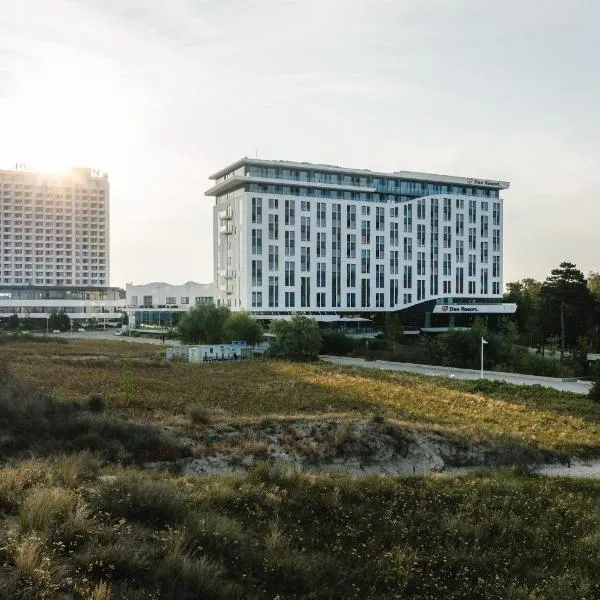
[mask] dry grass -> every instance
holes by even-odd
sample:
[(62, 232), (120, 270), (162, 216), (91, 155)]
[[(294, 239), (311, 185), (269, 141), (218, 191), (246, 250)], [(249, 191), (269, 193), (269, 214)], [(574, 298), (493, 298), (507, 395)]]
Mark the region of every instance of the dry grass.
[[(379, 415), (430, 428), (462, 438), (479, 440), (509, 438), (545, 449), (593, 454), (600, 446), (600, 408), (583, 397), (556, 392), (523, 391), (523, 398), (516, 392), (473, 393), (452, 383), (410, 374), (377, 372), (318, 364), (299, 364), (262, 360), (204, 365), (194, 365), (178, 362), (168, 363), (160, 358), (164, 349), (151, 345), (104, 341), (73, 341), (68, 344), (34, 343), (0, 347), (0, 357), (5, 356), (14, 375), (33, 381), (65, 400), (81, 400), (93, 393), (103, 394), (109, 410), (116, 410), (136, 420), (185, 427), (189, 407), (201, 407), (200, 422), (207, 415), (219, 415), (219, 421), (231, 414), (236, 419), (300, 415), (305, 416), (327, 414)], [(127, 371), (133, 392), (127, 397), (122, 393)]]

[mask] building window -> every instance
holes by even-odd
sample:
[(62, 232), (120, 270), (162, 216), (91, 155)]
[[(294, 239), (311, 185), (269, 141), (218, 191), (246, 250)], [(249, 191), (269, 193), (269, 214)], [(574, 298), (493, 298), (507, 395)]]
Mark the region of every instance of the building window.
[(321, 308), (326, 307), (326, 293), (324, 292), (318, 292), (316, 295), (316, 306)]
[(425, 275), (425, 259), (425, 252), (417, 252), (417, 275)]
[(484, 237), (488, 237), (488, 215), (481, 215), (481, 236)]
[(306, 272), (306, 271), (310, 271), (310, 247), (301, 247), (301, 271)]
[(366, 308), (370, 307), (370, 279), (361, 279), (361, 307)]
[(404, 237), (403, 242), (403, 259), (406, 261), (411, 261), (412, 259), (412, 238), (410, 238)]
[(278, 246), (269, 245), (268, 250), (268, 261), (269, 271), (277, 271), (279, 268), (279, 259)]
[(262, 198), (252, 198), (252, 224), (262, 224)]
[(376, 265), (376, 269), (375, 286), (378, 289), (383, 289), (384, 287), (385, 275), (385, 269), (384, 265)]
[(462, 213), (457, 213), (456, 216), (456, 235), (461, 236), (465, 235), (464, 234), (464, 214)]
[(412, 288), (412, 266), (408, 265), (404, 265), (403, 272), (403, 288), (408, 289)]
[(496, 255), (493, 256), (492, 267), (492, 277), (496, 278), (500, 277), (500, 257)]
[(317, 237), (316, 256), (322, 258), (326, 257), (326, 232), (317, 232)]
[(417, 301), (421, 301), (425, 299), (425, 280), (419, 279), (417, 281)]
[(382, 207), (376, 207), (376, 230), (379, 231), (384, 231), (385, 225), (385, 221), (384, 208)]
[(384, 293), (379, 292), (375, 294), (376, 307), (380, 308), (384, 308), (385, 304)]
[(285, 261), (285, 283), (284, 281), (285, 286), (291, 287), (295, 286), (295, 262)]
[(173, 297), (167, 296), (165, 300), (165, 303), (168, 305), (172, 305), (176, 304), (176, 297)]
[(189, 305), (189, 297), (181, 297), (181, 301), (180, 304), (183, 305)]
[(500, 225), (500, 204), (494, 201), (493, 206), (492, 219), (492, 223), (495, 227)]
[[(376, 255), (376, 259), (379, 260), (384, 260), (385, 258), (385, 253), (384, 236), (379, 236), (379, 235), (375, 237), (376, 248), (375, 246)], [(411, 242), (412, 244), (412, 239)]]
[(262, 307), (262, 292), (252, 292), (252, 307), (256, 308), (258, 307)]
[(485, 269), (481, 269), (480, 287), (481, 293), (487, 295), (488, 293), (488, 269), (484, 268)]
[(462, 240), (456, 240), (456, 262), (459, 263), (463, 263), (464, 261), (464, 241)]
[(500, 230), (498, 229), (493, 229), (492, 232), (492, 250), (497, 252), (500, 251)]
[(278, 307), (279, 303), (279, 278), (276, 276), (269, 276), (269, 307)]
[(326, 263), (321, 262), (317, 262), (317, 273), (316, 288), (322, 288), (326, 287)]
[(399, 287), (398, 283), (399, 283), (397, 279), (390, 279), (390, 307), (394, 307), (398, 304), (399, 298)]
[(449, 198), (444, 198), (443, 203), (443, 220), (446, 221), (450, 221), (451, 219), (451, 199)]
[(404, 216), (404, 233), (412, 233), (412, 204), (405, 204), (403, 208)]
[(347, 266), (347, 270), (346, 287), (351, 288), (356, 287), (356, 264), (348, 263)]
[(443, 269), (442, 274), (445, 276), (450, 276), (451, 274), (451, 254), (449, 253), (444, 253), (443, 256)]
[(285, 243), (284, 241), (285, 256), (290, 257), (295, 257), (295, 231), (285, 231), (284, 235)]
[(468, 293), (471, 295), (475, 295), (476, 293), (476, 285), (475, 281), (468, 281)]
[(476, 248), (476, 228), (469, 228), (468, 242), (469, 246), (469, 250), (475, 250)]
[(262, 254), (262, 229), (252, 229), (252, 254), (257, 255)]
[(279, 216), (276, 214), (268, 214), (268, 234), (269, 240), (279, 240), (279, 220), (278, 222)]
[(399, 264), (399, 251), (395, 250), (390, 252), (390, 274), (398, 274)]
[(356, 229), (356, 205), (346, 205), (347, 229)]
[(286, 226), (295, 226), (295, 200), (285, 200), (284, 222)]
[(476, 201), (474, 200), (469, 200), (468, 215), (470, 225), (471, 224), (475, 224), (476, 222)]
[(472, 254), (469, 254), (468, 261), (468, 276), (473, 278), (476, 274), (476, 255)]
[(361, 250), (361, 272), (362, 274), (366, 274), (370, 273), (370, 250), (366, 249), (362, 249), (364, 250)]
[(426, 242), (426, 229), (424, 224), (417, 224), (417, 246), (420, 247), (424, 247)]
[(347, 234), (347, 258), (354, 259), (356, 258), (356, 234)]
[(278, 208), (278, 199), (276, 198), (270, 198), (268, 202), (268, 206), (270, 210), (277, 210)]
[(323, 202), (317, 202), (317, 227), (326, 227), (326, 204)]
[(417, 219), (425, 219), (426, 217), (426, 200), (424, 199), (418, 199), (417, 202)]
[(362, 205), (361, 208), (361, 216), (370, 216), (370, 206), (364, 205)]
[(352, 293), (347, 293), (346, 301), (346, 305), (348, 308), (352, 308), (356, 307), (356, 294), (351, 292)]
[(305, 212), (309, 212), (310, 210), (310, 202), (308, 201), (302, 200), (301, 203), (301, 211)]
[(464, 268), (462, 267), (457, 267), (456, 270), (456, 293), (459, 294), (463, 294), (464, 292)]
[(295, 306), (295, 292), (291, 291), (286, 291), (285, 294), (285, 307), (290, 308), (294, 308)]
[(252, 286), (258, 287), (262, 286), (262, 260), (252, 260), (251, 269), (252, 267)]
[(301, 219), (301, 241), (310, 241), (310, 217), (302, 216)]
[(499, 281), (495, 281), (493, 282), (492, 283), (492, 293), (495, 295), (500, 295), (500, 283)]
[(481, 244), (480, 260), (483, 264), (488, 262), (488, 242), (482, 241)]
[(396, 222), (391, 222), (390, 225), (390, 246), (398, 246), (399, 244), (399, 224)]
[(149, 306), (149, 307), (153, 306), (153, 299), (152, 295), (145, 295), (143, 298), (143, 305), (145, 306)]
[(361, 220), (361, 243), (364, 244), (370, 244), (370, 222), (368, 221), (363, 220), (362, 222)]
[(301, 277), (301, 307), (310, 307), (310, 277)]

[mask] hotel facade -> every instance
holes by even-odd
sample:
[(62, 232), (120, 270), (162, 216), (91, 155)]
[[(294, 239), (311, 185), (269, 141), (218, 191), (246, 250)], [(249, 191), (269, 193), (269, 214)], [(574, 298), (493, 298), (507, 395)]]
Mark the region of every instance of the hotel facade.
[(47, 319), (52, 312), (65, 311), (72, 319), (89, 320), (118, 321), (125, 306), (124, 292), (109, 287), (110, 256), (109, 237), (109, 220), (110, 208), (108, 175), (88, 168), (74, 168), (60, 175), (32, 172), (22, 167), (14, 170), (0, 170), (0, 316), (6, 318), (15, 312), (22, 318)]
[(213, 213), (215, 289), (216, 301), (235, 310), (243, 309), (262, 319), (282, 318), (297, 311), (314, 315), (325, 322), (342, 315), (404, 311), (426, 313), (426, 324), (431, 325), (431, 315), (485, 314), (514, 312), (514, 305), (502, 305), (503, 279), (503, 200), (500, 194), (511, 185), (505, 181), (404, 171), (385, 173), (316, 164), (243, 158), (209, 177), (216, 183), (205, 194), (216, 199)]

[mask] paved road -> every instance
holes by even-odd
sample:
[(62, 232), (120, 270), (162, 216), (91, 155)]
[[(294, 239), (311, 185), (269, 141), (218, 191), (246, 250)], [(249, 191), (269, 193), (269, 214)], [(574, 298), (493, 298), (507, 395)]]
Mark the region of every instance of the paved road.
[[(430, 376), (454, 377), (460, 379), (478, 379), (481, 371), (437, 366), (402, 363), (378, 360), (374, 361), (366, 361), (360, 358), (355, 358), (331, 356), (321, 356), (322, 360), (339, 365), (354, 366), (387, 370), (417, 373)], [(521, 374), (484, 371), (484, 378), (492, 380), (503, 381), (510, 383), (522, 385), (538, 385), (552, 388), (562, 391), (567, 391), (582, 394), (587, 394), (591, 386), (590, 382), (576, 381), (565, 381), (559, 378), (543, 377)]]
[[(106, 330), (98, 330), (86, 332), (73, 332), (41, 334), (35, 333), (33, 335), (40, 335), (51, 337), (69, 339), (107, 340), (116, 341), (123, 341), (133, 343), (145, 343), (163, 345), (160, 339), (142, 336), (138, 337), (134, 337), (115, 335), (115, 329), (111, 329), (107, 328)], [(179, 345), (181, 343), (177, 340), (165, 340), (164, 345), (167, 346)]]

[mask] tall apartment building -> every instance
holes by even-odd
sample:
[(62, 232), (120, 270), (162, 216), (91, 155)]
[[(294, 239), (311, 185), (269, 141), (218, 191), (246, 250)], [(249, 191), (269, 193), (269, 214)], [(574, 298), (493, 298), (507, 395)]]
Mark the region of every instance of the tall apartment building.
[(63, 174), (46, 174), (24, 170), (0, 170), (0, 314), (16, 313), (42, 318), (53, 310), (64, 310), (83, 318), (121, 311), (125, 306), (124, 295), (109, 288), (110, 251), (109, 244), (109, 183), (107, 175), (91, 169), (74, 168)]
[(71, 169), (66, 175), (52, 175), (23, 171), (0, 171), (0, 286), (28, 286), (45, 287), (68, 286), (92, 288), (109, 286), (109, 185), (108, 176), (89, 169)]
[(234, 309), (246, 309), (258, 318), (268, 319), (298, 311), (317, 314), (324, 321), (328, 315), (405, 311), (418, 307), (430, 315), (440, 314), (513, 312), (514, 306), (502, 305), (503, 207), (500, 192), (509, 188), (509, 182), (404, 171), (387, 173), (317, 164), (243, 158), (210, 176), (216, 183), (205, 194), (215, 197), (214, 218), (215, 293), (218, 301)]

